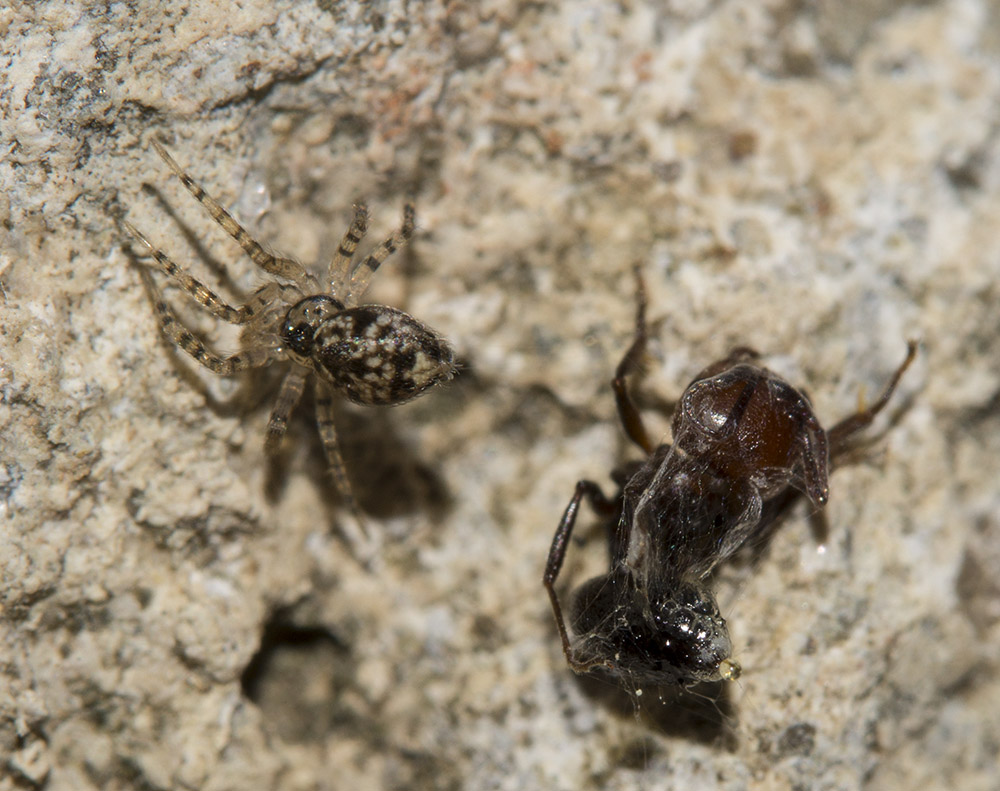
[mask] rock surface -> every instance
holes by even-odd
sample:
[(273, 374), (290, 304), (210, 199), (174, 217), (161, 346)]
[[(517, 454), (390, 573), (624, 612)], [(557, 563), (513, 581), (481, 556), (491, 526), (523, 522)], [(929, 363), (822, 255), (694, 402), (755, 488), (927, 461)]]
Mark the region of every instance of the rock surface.
[[(0, 9), (0, 791), (11, 789), (711, 789), (996, 788), (1000, 637), (1000, 348), (1000, 5), (991, 0), (940, 2), (509, 2), (179, 2), (164, 5), (35, 2)], [(822, 536), (800, 506), (755, 561), (722, 568), (718, 587), (745, 676), (713, 699), (648, 689), (634, 699), (566, 669), (540, 578), (551, 535), (577, 478), (590, 477), (611, 492), (610, 469), (639, 455), (618, 430), (608, 380), (632, 333), (635, 262), (647, 276), (653, 337), (640, 390), (654, 431), (666, 437), (668, 406), (697, 371), (736, 344), (757, 347), (787, 379), (805, 387), (828, 425), (882, 385), (912, 336), (924, 344), (892, 410), (851, 465), (835, 472)], [(371, 204), (376, 242), (398, 223), (403, 202), (415, 201), (420, 229), (412, 247), (380, 271), (371, 298), (408, 310), (452, 339), (466, 364), (461, 377), (410, 405), (387, 411), (342, 409), (340, 427), (350, 468), (379, 544), (369, 569), (357, 561), (328, 479), (308, 403), (300, 408), (278, 463), (269, 464), (261, 447), (275, 381), (270, 375), (222, 380), (163, 342), (117, 216), (124, 215), (176, 260), (235, 300), (263, 278), (170, 174), (147, 143), (152, 135), (270, 247), (319, 266), (333, 253), (358, 198)], [(598, 523), (587, 516), (563, 572), (565, 589), (605, 564)], [(168, 298), (212, 345), (232, 351), (238, 336), (169, 291)]]

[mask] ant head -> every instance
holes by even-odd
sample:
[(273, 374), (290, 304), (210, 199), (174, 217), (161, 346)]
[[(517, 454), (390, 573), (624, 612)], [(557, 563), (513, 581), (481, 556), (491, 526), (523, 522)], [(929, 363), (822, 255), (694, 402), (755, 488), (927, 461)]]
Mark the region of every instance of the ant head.
[(631, 572), (623, 568), (606, 576), (593, 579), (581, 586), (574, 600), (573, 626), (578, 638), (573, 650), (579, 660), (604, 666), (614, 675), (631, 684), (666, 685), (731, 680), (739, 676), (740, 667), (731, 657), (731, 645), (727, 625), (720, 613), (713, 593), (704, 584), (673, 580), (670, 585), (640, 591)]
[(344, 309), (344, 305), (332, 297), (324, 295), (316, 295), (302, 299), (289, 309), (281, 326), (281, 338), (288, 352), (298, 362), (303, 363), (311, 356), (315, 343), (315, 333), (324, 320)]

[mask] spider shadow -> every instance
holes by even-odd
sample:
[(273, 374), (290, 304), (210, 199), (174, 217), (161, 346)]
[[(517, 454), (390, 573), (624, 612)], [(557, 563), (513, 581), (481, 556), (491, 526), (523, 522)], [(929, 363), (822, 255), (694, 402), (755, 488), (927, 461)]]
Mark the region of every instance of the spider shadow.
[[(338, 443), (352, 492), (362, 513), (379, 520), (422, 513), (429, 515), (432, 521), (439, 521), (451, 506), (452, 498), (441, 476), (433, 465), (421, 457), (397, 426), (390, 409), (350, 407), (342, 401), (335, 401), (335, 425)], [(306, 469), (331, 516), (343, 510), (345, 504), (332, 479), (321, 441), (315, 426), (315, 415), (311, 387), (306, 393), (294, 413), (281, 451), (268, 459), (265, 482), (265, 495), (273, 502), (280, 498), (288, 479), (290, 457), (299, 442), (307, 443)]]
[[(197, 372), (204, 369), (191, 362), (190, 358), (164, 335), (152, 309), (159, 297), (143, 280), (142, 287), (150, 306), (151, 323), (159, 344), (165, 353), (175, 371), (188, 387), (203, 398), (207, 407), (216, 414), (226, 417), (241, 416), (259, 404), (261, 400), (260, 391), (276, 393), (279, 380), (270, 368), (246, 372), (245, 376), (240, 377), (236, 388), (231, 394), (223, 398), (218, 397), (204, 378)], [(153, 268), (143, 263), (128, 245), (121, 246), (131, 266), (137, 270)], [(199, 332), (189, 329), (207, 348), (214, 348), (214, 344), (207, 342)], [(215, 379), (224, 378), (211, 374)]]

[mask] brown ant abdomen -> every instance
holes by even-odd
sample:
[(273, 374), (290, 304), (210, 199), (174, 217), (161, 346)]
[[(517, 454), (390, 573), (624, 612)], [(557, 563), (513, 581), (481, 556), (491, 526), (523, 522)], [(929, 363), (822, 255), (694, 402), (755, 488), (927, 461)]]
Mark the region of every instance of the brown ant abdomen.
[(680, 450), (697, 458), (721, 478), (729, 481), (750, 480), (759, 488), (764, 498), (796, 478), (800, 478), (810, 499), (819, 507), (827, 500), (828, 451), (825, 434), (804, 395), (769, 370), (749, 363), (739, 363), (712, 376), (694, 380), (685, 391), (673, 422), (674, 444)]

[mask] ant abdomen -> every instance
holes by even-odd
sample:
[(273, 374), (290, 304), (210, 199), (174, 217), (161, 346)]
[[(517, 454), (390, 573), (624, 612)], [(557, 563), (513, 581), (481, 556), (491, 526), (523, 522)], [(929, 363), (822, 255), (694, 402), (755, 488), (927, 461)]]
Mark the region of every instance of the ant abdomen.
[(674, 419), (675, 445), (708, 465), (719, 478), (730, 480), (753, 479), (765, 496), (784, 487), (793, 477), (799, 476), (803, 479), (807, 493), (817, 507), (825, 503), (827, 496), (828, 451), (825, 433), (817, 421), (805, 396), (779, 377), (761, 366), (739, 363), (711, 376), (697, 378), (685, 391)]

